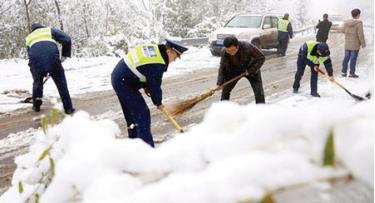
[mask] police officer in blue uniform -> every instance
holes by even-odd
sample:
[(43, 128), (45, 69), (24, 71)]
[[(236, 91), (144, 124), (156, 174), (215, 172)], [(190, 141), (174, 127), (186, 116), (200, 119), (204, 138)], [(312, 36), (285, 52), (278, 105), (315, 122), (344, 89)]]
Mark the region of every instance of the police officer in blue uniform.
[(278, 42), (277, 55), (280, 56), (285, 56), (288, 47), (289, 39), (293, 39), (293, 31), (292, 26), (289, 20), (289, 14), (285, 13), (283, 18), (278, 20), (278, 27), (277, 25), (278, 33)]
[(319, 42), (311, 40), (312, 41), (308, 41), (300, 48), (297, 61), (297, 71), (295, 75), (295, 78), (293, 86), (293, 93), (297, 93), (300, 86), (300, 81), (304, 73), (306, 65), (308, 65), (311, 69), (311, 79), (310, 83), (311, 89), (311, 95), (314, 97), (320, 97), (317, 91), (318, 69), (320, 64), (324, 64), (326, 70), (330, 78), (333, 82), (333, 74), (332, 63), (330, 57), (330, 53), (329, 48), (327, 44), (323, 42)]
[[(74, 111), (68, 89), (63, 67), (61, 63), (62, 61), (71, 56), (71, 40), (69, 36), (61, 31), (53, 28), (49, 28), (37, 23), (32, 24), (32, 31), (26, 38), (27, 51), (29, 58), (29, 64), (33, 80), (33, 89), (32, 93), (33, 105), (33, 111), (39, 112), (42, 104), (43, 90), (43, 79), (49, 74), (54, 81), (60, 95), (63, 105), (66, 114), (72, 114)], [(60, 58), (58, 47), (59, 42), (62, 46), (62, 57)]]
[(119, 62), (113, 71), (111, 77), (112, 85), (119, 99), (127, 125), (129, 138), (140, 138), (145, 142), (154, 148), (154, 144), (150, 128), (151, 122), (151, 118), (149, 109), (139, 90), (143, 88), (146, 94), (151, 97), (152, 102), (160, 111), (164, 108), (162, 101), (162, 90), (161, 88), (163, 73), (166, 72), (169, 64), (177, 59), (187, 48), (182, 46), (175, 42), (167, 39), (165, 44), (150, 44), (138, 45), (131, 49), (127, 55), (122, 59)]

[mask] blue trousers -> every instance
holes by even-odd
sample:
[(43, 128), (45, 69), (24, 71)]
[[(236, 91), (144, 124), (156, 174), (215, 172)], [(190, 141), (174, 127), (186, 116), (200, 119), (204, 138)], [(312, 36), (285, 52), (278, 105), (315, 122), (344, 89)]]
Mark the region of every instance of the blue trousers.
[(116, 93), (123, 111), (124, 116), (127, 123), (128, 130), (128, 134), (129, 138), (139, 138), (154, 148), (154, 144), (151, 132), (151, 118), (149, 109), (145, 101), (138, 88), (135, 88), (128, 84), (128, 82), (124, 79), (120, 80), (113, 76), (114, 73), (112, 73), (112, 85)]
[(42, 104), (43, 90), (43, 82), (45, 76), (46, 78), (47, 74), (49, 74), (53, 80), (58, 90), (60, 97), (62, 101), (63, 105), (65, 111), (70, 110), (73, 108), (71, 98), (69, 92), (65, 75), (64, 70), (61, 64), (57, 64), (51, 71), (43, 71), (41, 72), (36, 69), (32, 67), (30, 68), (33, 79), (33, 93), (32, 91), (33, 105), (36, 106), (41, 106)]
[(351, 75), (355, 74), (356, 68), (357, 59), (359, 51), (360, 50), (345, 50), (345, 54), (344, 59), (342, 65), (342, 73), (347, 73), (348, 66), (349, 60), (350, 62), (350, 73)]
[[(307, 62), (302, 55), (299, 54), (298, 56), (297, 63), (297, 71), (295, 75), (295, 78), (293, 86), (294, 89), (298, 89), (300, 86), (300, 80), (301, 80), (304, 73)], [(311, 69), (311, 81), (310, 79), (311, 94), (317, 93), (318, 87), (317, 89), (318, 75), (318, 71), (317, 73), (314, 69), (314, 67), (309, 66)]]

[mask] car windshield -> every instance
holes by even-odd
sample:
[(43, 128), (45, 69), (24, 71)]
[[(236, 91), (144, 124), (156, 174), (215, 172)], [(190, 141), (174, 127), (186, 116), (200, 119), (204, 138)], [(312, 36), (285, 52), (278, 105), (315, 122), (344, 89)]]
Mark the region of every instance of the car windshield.
[(236, 16), (225, 25), (225, 27), (231, 27), (248, 28), (256, 28), (260, 27), (261, 21), (262, 21), (262, 17), (260, 16)]

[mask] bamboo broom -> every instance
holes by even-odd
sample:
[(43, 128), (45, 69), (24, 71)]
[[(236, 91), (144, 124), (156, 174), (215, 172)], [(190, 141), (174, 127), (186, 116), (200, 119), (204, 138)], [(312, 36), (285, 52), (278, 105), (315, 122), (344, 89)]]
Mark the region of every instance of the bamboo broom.
[(167, 110), (172, 117), (176, 117), (181, 115), (192, 108), (198, 103), (213, 95), (216, 91), (220, 90), (225, 86), (237, 80), (246, 75), (247, 75), (247, 72), (245, 72), (241, 74), (228, 81), (217, 87), (213, 89), (210, 89), (204, 93), (191, 99), (183, 101), (178, 103), (172, 104), (168, 104), (164, 105)]

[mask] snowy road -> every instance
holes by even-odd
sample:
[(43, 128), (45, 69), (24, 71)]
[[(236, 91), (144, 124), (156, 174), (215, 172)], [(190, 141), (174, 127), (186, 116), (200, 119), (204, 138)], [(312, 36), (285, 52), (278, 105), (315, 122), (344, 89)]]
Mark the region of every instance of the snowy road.
[[(25, 151), (31, 139), (32, 129), (25, 131), (34, 125), (32, 118), (38, 114), (27, 110), (17, 114), (8, 116), (2, 116), (0, 119), (0, 146), (1, 144), (0, 186), (5, 187), (9, 185), (9, 180), (14, 168), (13, 157)], [(262, 69), (263, 81), (266, 97), (272, 98), (271, 102), (275, 101), (291, 89), (295, 71), (295, 57), (300, 46), (304, 41), (311, 38), (311, 36), (306, 37), (301, 37), (292, 41), (289, 47), (288, 56), (281, 58), (276, 58), (272, 51), (266, 51), (267, 56), (267, 60)], [(210, 88), (215, 87), (217, 72), (217, 68), (213, 67), (208, 67), (203, 69), (193, 69), (185, 74), (167, 78), (163, 84), (164, 96), (164, 103), (171, 103), (189, 98), (200, 94)], [(113, 91), (104, 90), (100, 92), (88, 93), (76, 97), (73, 101), (77, 109), (82, 109), (99, 118), (108, 118), (113, 120), (118, 123), (126, 138), (126, 131), (125, 124), (121, 110)], [(147, 100), (151, 107), (152, 121), (152, 128), (155, 141), (160, 142), (165, 141), (174, 129), (163, 116), (151, 104), (150, 100)], [(180, 118), (177, 119), (182, 126), (188, 127), (201, 121), (205, 112), (212, 103), (219, 100), (219, 93), (200, 103), (189, 112)], [(252, 91), (249, 85), (245, 80), (241, 80), (232, 93), (232, 100), (242, 104), (250, 103), (254, 100)], [(330, 42), (333, 61), (336, 74), (338, 73), (343, 54), (343, 47), (341, 36), (332, 36)], [(361, 52), (359, 62), (360, 63), (366, 60), (368, 54), (372, 51), (368, 48)], [(304, 79), (305, 82), (309, 77), (309, 71), (307, 70)], [(11, 138), (7, 137), (10, 133), (16, 133)], [(49, 110), (44, 110), (44, 114)], [(367, 193), (367, 188), (363, 190)], [(197, 66), (198, 63), (192, 65)]]

